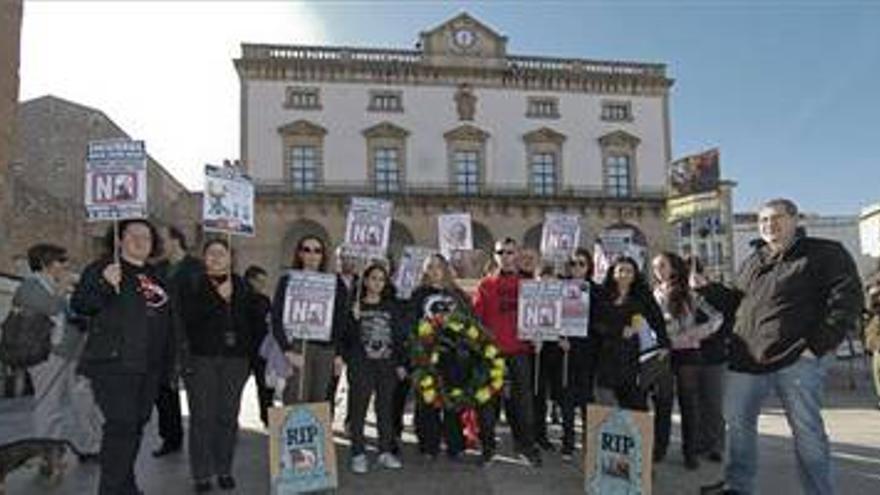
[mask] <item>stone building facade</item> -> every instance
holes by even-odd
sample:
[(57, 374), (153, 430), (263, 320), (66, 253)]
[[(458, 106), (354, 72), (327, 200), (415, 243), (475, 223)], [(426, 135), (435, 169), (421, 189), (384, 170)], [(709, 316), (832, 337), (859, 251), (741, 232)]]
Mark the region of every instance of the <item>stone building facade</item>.
[(0, 3), (0, 272), (11, 270), (8, 259), (10, 233), (8, 225), (11, 206), (8, 174), (8, 170), (15, 130), (15, 119), (19, 88), (20, 37), (23, 11), (23, 0), (5, 0)]
[[(20, 261), (28, 246), (36, 242), (51, 241), (67, 247), (75, 265), (83, 265), (102, 251), (102, 237), (110, 224), (104, 222), (86, 223), (84, 207), (85, 158), (88, 141), (117, 138), (129, 138), (128, 134), (101, 111), (53, 96), (45, 96), (20, 103), (18, 111), (18, 129), (11, 168), (13, 212), (10, 224), (11, 255)], [(177, 223), (192, 235), (197, 233), (196, 197), (150, 156), (148, 162), (148, 198), (150, 218), (161, 224)]]
[(602, 229), (626, 227), (648, 242), (649, 252), (664, 248), (670, 243), (665, 216), (667, 172), (670, 155), (669, 95), (673, 83), (662, 64), (508, 55), (506, 38), (468, 14), (462, 14), (422, 34), (416, 50), (243, 44), (241, 57), (234, 61), (241, 85), (241, 158), (257, 184), (257, 237), (242, 241), (241, 262), (257, 262), (274, 271), (288, 264), (293, 243), (305, 233), (315, 233), (335, 246), (343, 237), (347, 206), (352, 196), (390, 197), (395, 204), (391, 237), (392, 257), (406, 244), (437, 246), (436, 216), (444, 212), (470, 212), (473, 220), (475, 247), (487, 255), (494, 238), (510, 236), (534, 247), (539, 241), (544, 213), (554, 211), (577, 213), (582, 216), (582, 245), (590, 246)]

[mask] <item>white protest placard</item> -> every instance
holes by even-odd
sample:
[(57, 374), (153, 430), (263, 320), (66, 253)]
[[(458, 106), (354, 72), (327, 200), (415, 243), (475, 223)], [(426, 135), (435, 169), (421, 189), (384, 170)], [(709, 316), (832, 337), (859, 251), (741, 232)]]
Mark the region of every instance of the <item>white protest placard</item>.
[(268, 412), (270, 435), (270, 487), (272, 495), (290, 495), (318, 491), (332, 490), (338, 487), (338, 474), (329, 402), (300, 404), (279, 408), (270, 408)]
[(585, 478), (584, 492), (590, 495), (627, 494), (652, 495), (652, 485), (653, 417), (646, 412), (592, 405), (588, 405), (584, 462)]
[(571, 257), (578, 246), (581, 232), (580, 221), (580, 216), (575, 214), (546, 213), (542, 229), (541, 252), (544, 259), (558, 261), (566, 260)]
[(394, 278), (394, 284), (397, 290), (398, 296), (402, 299), (409, 299), (414, 289), (419, 285), (422, 272), (422, 268), (425, 260), (436, 252), (436, 250), (429, 248), (413, 246), (405, 246), (396, 272)]
[(520, 282), (518, 305), (518, 336), (520, 340), (541, 341), (558, 341), (562, 323), (562, 312), (563, 282), (558, 280), (552, 281), (524, 281)]
[(88, 221), (113, 220), (136, 218), (145, 218), (147, 214), (147, 157), (144, 142), (127, 139), (115, 139), (88, 142), (86, 157), (85, 192), (84, 198)]
[(336, 278), (334, 274), (293, 270), (287, 272), (288, 277), (282, 318), (282, 322), (286, 337), (289, 343), (295, 339), (321, 341), (325, 342), (331, 340), (333, 314), (336, 288)]
[(613, 264), (618, 258), (626, 256), (634, 259), (639, 266), (640, 269), (644, 269), (645, 263), (645, 247), (638, 244), (635, 239), (633, 230), (622, 228), (610, 228), (603, 231), (599, 234), (599, 241), (602, 244), (603, 252), (609, 264)]
[(451, 260), (452, 256), (455, 251), (468, 251), (473, 249), (473, 240), (471, 214), (467, 213), (456, 213), (452, 214), (446, 214), (438, 216), (438, 238), (440, 251), (447, 260)]
[(560, 335), (567, 337), (579, 337), (583, 338), (588, 336), (590, 305), (590, 286), (586, 281), (578, 280), (563, 280), (563, 287), (562, 312), (562, 321)]
[(366, 260), (373, 259), (380, 259), (385, 257), (390, 237), (391, 220), (393, 205), (391, 201), (379, 199), (354, 197), (352, 201), (348, 212), (345, 237), (345, 248), (350, 255)]
[(236, 167), (205, 165), (205, 187), (203, 195), (203, 226), (205, 231), (222, 232), (241, 235), (253, 236), (255, 232), (254, 219), (254, 185), (250, 178), (243, 174)]

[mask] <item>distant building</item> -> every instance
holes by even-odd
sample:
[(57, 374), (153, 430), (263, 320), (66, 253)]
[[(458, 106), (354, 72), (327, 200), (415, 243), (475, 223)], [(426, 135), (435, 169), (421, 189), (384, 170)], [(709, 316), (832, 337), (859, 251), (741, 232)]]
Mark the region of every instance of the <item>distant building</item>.
[[(53, 96), (45, 96), (20, 103), (18, 110), (18, 129), (11, 169), (13, 212), (10, 224), (12, 255), (20, 260), (29, 245), (42, 241), (51, 241), (67, 247), (74, 262), (80, 264), (99, 254), (102, 248), (101, 241), (109, 223), (85, 223), (84, 203), (85, 157), (88, 142), (94, 140), (131, 137), (101, 111)], [(177, 223), (191, 233), (196, 233), (195, 197), (150, 156), (148, 160), (148, 198), (150, 217), (158, 223)]]
[[(876, 261), (880, 261), (880, 202), (862, 209), (859, 219), (859, 229), (861, 253), (865, 256), (870, 257)], [(875, 265), (880, 272), (880, 263)]]
[(351, 195), (393, 198), (395, 207), (391, 238), (392, 256), (407, 244), (437, 246), (436, 215), (464, 210), (473, 217), (475, 247), (488, 257), (494, 238), (509, 236), (537, 248), (545, 212), (556, 211), (581, 214), (584, 235), (581, 242), (588, 247), (606, 229), (631, 231), (634, 239), (646, 239), (650, 251), (666, 248), (669, 242), (665, 211), (667, 172), (670, 157), (669, 97), (672, 83), (663, 64), (515, 55), (507, 53), (507, 38), (465, 13), (419, 35), (417, 49), (243, 44), (241, 57), (234, 61), (241, 85), (241, 158), (257, 184), (257, 237), (243, 242), (242, 255), (274, 270), (288, 264), (293, 243), (304, 234), (316, 234), (333, 245), (342, 241), (346, 210)]
[[(876, 270), (877, 260), (863, 254), (860, 244), (859, 216), (836, 216), (802, 215), (800, 222), (809, 236), (831, 239), (840, 242), (853, 257), (856, 262), (859, 272), (863, 279), (872, 274)], [(757, 213), (735, 214), (734, 237), (734, 249), (735, 263), (737, 270), (753, 249), (753, 243), (760, 238), (757, 223)]]

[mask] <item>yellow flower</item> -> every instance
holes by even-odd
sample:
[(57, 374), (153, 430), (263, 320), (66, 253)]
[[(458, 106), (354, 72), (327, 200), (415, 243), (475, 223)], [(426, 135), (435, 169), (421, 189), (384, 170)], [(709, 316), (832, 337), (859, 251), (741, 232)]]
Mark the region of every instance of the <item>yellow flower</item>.
[(433, 403), (436, 397), (436, 392), (432, 389), (426, 389), (428, 390), (424, 390), (422, 395), (424, 400), (427, 403)]
[(420, 385), (422, 389), (427, 389), (431, 388), (434, 384), (434, 380), (432, 376), (429, 375), (422, 378), (420, 382)]
[(475, 399), (480, 403), (484, 403), (488, 401), (491, 397), (491, 391), (486, 387), (482, 387), (484, 388), (479, 389), (475, 395)]
[(496, 390), (500, 390), (503, 386), (503, 378), (494, 378), (491, 383), (492, 388)]
[(459, 388), (455, 388), (450, 391), (451, 398), (452, 397), (459, 397), (462, 395), (463, 391)]
[(431, 355), (431, 363), (436, 365), (439, 361), (439, 357), (440, 357), (438, 352), (433, 352)]
[(503, 379), (504, 371), (505, 370), (501, 367), (493, 367), (490, 371), (490, 376), (494, 379), (499, 379), (499, 378)]
[(493, 361), (493, 366), (497, 368), (502, 368), (503, 370), (504, 364), (504, 360), (501, 358), (495, 358)]
[(497, 356), (498, 352), (498, 350), (495, 346), (490, 344), (486, 348), (484, 354), (488, 359), (493, 359)]
[(479, 330), (476, 326), (472, 326), (468, 328), (467, 333), (468, 338), (475, 340), (479, 337)]
[(642, 326), (644, 319), (642, 315), (640, 314), (635, 314), (631, 319), (630, 326), (633, 328), (639, 328)]
[(418, 335), (422, 337), (430, 335), (433, 333), (433, 328), (431, 324), (426, 321), (422, 321), (418, 326)]
[(461, 323), (457, 322), (451, 322), (453, 323), (449, 323), (448, 328), (454, 332), (458, 333), (459, 332), (463, 329), (463, 325)]

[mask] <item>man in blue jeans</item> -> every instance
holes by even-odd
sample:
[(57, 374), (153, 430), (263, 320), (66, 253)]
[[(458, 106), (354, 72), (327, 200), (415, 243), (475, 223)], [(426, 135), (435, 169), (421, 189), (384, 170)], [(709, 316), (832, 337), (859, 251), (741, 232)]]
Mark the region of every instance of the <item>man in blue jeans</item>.
[(765, 203), (759, 211), (759, 231), (763, 244), (742, 264), (737, 282), (742, 299), (739, 307), (731, 345), (731, 358), (726, 380), (724, 415), (727, 425), (727, 446), (724, 483), (704, 488), (702, 493), (753, 494), (758, 466), (757, 423), (763, 400), (772, 390), (780, 398), (794, 437), (797, 467), (803, 492), (809, 495), (832, 495), (835, 491), (832, 475), (829, 442), (821, 415), (823, 382), (827, 367), (838, 345), (848, 333), (857, 330), (862, 304), (861, 285), (854, 261), (838, 242), (808, 237), (797, 226), (798, 213), (796, 205), (788, 199), (775, 199)]

